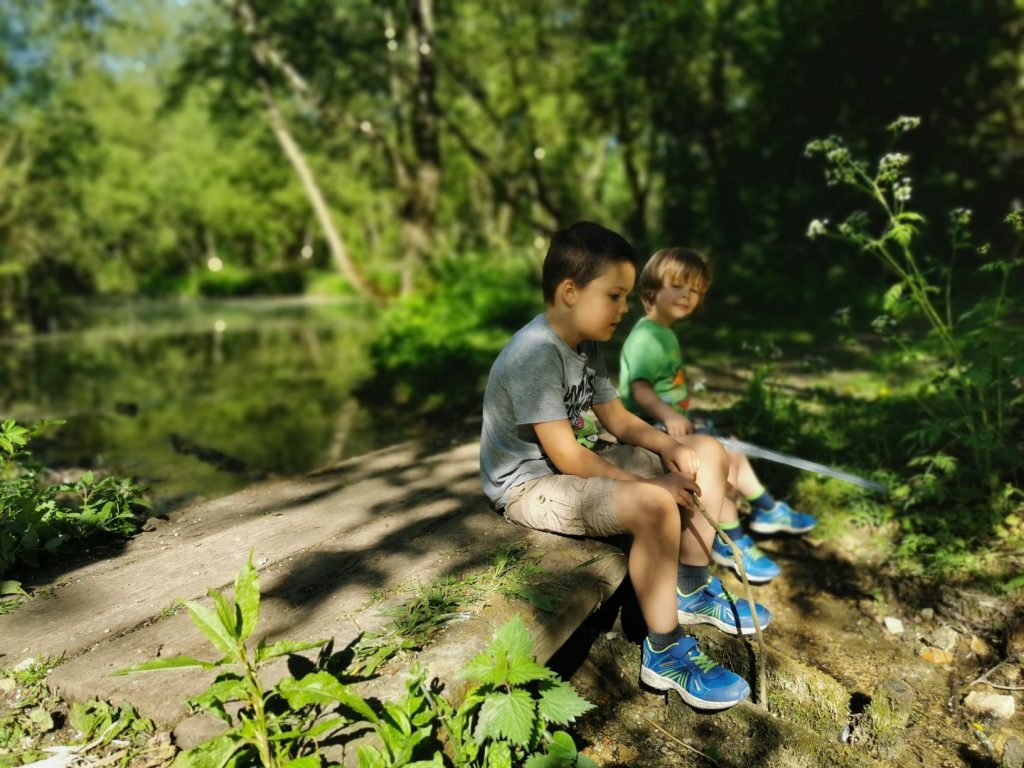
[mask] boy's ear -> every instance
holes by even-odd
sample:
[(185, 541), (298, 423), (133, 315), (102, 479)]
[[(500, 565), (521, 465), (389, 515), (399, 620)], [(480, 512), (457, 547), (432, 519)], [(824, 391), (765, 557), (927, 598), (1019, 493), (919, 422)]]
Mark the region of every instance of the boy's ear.
[(570, 307), (575, 303), (577, 295), (577, 288), (573, 280), (566, 278), (557, 286), (556, 293), (556, 298), (561, 298), (564, 303)]

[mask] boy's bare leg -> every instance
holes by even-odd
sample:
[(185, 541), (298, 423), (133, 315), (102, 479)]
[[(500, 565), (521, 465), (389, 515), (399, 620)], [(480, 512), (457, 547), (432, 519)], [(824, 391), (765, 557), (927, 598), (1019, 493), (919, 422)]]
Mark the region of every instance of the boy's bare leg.
[[(695, 479), (701, 490), (700, 501), (714, 519), (721, 521), (723, 513), (729, 513), (724, 507), (726, 500), (726, 485), (728, 473), (728, 456), (718, 441), (706, 435), (690, 435), (676, 440), (696, 451), (700, 459), (700, 468)], [(701, 513), (682, 508), (684, 526), (680, 540), (678, 563), (683, 565), (706, 566), (710, 561), (712, 544), (716, 531)], [(736, 509), (732, 504), (732, 513), (735, 519)]]
[(629, 554), (628, 570), (648, 630), (659, 633), (670, 633), (678, 627), (675, 595), (677, 580), (677, 561), (681, 539), (680, 510), (670, 492), (663, 487), (641, 482), (615, 481), (612, 487), (612, 502), (616, 515), (633, 539)]
[(746, 455), (729, 451), (729, 472), (728, 481), (746, 498), (763, 488)]

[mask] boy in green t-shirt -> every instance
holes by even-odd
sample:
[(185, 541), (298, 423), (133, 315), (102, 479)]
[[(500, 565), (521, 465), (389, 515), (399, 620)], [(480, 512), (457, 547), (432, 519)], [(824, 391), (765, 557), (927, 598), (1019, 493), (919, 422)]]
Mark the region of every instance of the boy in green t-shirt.
[[(639, 293), (647, 314), (634, 327), (622, 349), (620, 371), (620, 395), (627, 408), (650, 422), (660, 424), (669, 435), (681, 439), (695, 431), (694, 423), (687, 417), (690, 401), (679, 342), (671, 326), (691, 315), (702, 303), (713, 276), (712, 266), (703, 254), (685, 248), (666, 248), (655, 253), (642, 270), (639, 279)], [(784, 501), (776, 501), (760, 482), (745, 455), (729, 452), (729, 483), (750, 501), (752, 508), (750, 529), (759, 533), (805, 533), (817, 525), (814, 517), (791, 509)], [(779, 574), (780, 568), (756, 546), (740, 525), (735, 504), (728, 498), (722, 509), (720, 523), (743, 553), (743, 564), (750, 582), (765, 583)], [(717, 562), (739, 572), (731, 549), (716, 535), (711, 556)]]

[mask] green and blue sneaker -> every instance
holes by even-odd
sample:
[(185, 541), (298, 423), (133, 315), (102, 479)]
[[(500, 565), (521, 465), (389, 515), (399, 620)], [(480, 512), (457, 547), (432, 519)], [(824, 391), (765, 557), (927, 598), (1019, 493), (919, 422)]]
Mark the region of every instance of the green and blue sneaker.
[(657, 690), (664, 691), (675, 690), (688, 705), (700, 709), (718, 710), (733, 706), (749, 696), (750, 688), (743, 678), (719, 665), (701, 651), (695, 638), (683, 637), (663, 650), (655, 651), (648, 638), (644, 640), (640, 676), (641, 682)]
[[(741, 553), (743, 566), (749, 582), (754, 583), (766, 583), (780, 574), (781, 570), (777, 564), (758, 548), (749, 535), (745, 535), (733, 539)], [(732, 549), (716, 534), (711, 553), (714, 562), (732, 569), (739, 575), (739, 570)]]
[[(689, 594), (683, 594), (677, 589), (677, 613), (679, 622), (683, 625), (705, 623), (711, 624), (724, 632), (735, 635), (755, 634), (756, 630), (748, 601), (734, 596), (723, 587), (719, 579), (715, 577), (709, 577), (707, 583), (701, 588)], [(770, 622), (771, 614), (763, 605), (754, 604), (760, 628), (765, 629)]]
[(785, 501), (777, 501), (774, 506), (769, 509), (755, 508), (752, 512), (748, 526), (753, 531), (760, 534), (786, 533), (797, 534), (805, 533), (816, 527), (816, 518), (812, 515), (795, 511)]

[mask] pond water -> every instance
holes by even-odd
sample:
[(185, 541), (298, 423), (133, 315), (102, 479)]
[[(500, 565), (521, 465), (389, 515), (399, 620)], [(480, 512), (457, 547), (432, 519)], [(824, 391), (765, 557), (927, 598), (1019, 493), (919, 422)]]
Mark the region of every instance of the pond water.
[(392, 407), (366, 407), (352, 391), (372, 370), (367, 350), (373, 331), (373, 312), (364, 303), (263, 299), (183, 302), (131, 302), (88, 309), (76, 330), (0, 341), (0, 417), (23, 420), (62, 419), (66, 424), (49, 429), (32, 443), (34, 456), (48, 466), (100, 469), (133, 475), (149, 487), (158, 512), (201, 498), (221, 495), (267, 477), (293, 475), (423, 434), (426, 427)]

